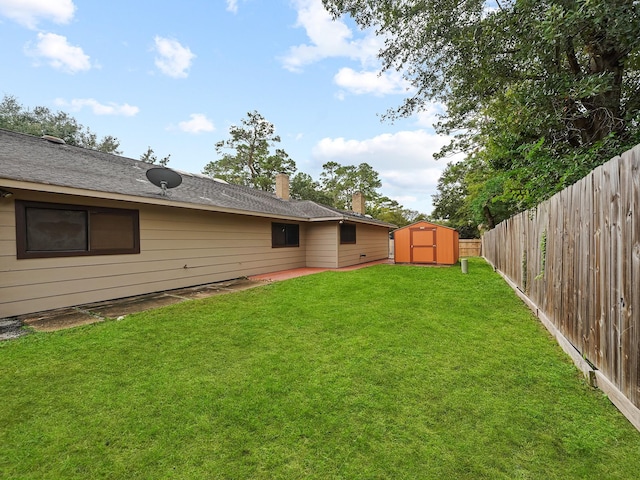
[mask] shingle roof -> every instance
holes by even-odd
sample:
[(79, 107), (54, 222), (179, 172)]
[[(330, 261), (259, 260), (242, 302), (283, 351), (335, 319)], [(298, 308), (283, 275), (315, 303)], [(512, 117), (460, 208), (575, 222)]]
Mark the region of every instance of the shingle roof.
[(10, 180), (139, 197), (164, 201), (168, 200), (192, 205), (196, 208), (203, 206), (237, 211), (241, 213), (257, 213), (283, 217), (294, 217), (303, 220), (320, 220), (326, 218), (346, 217), (354, 221), (392, 227), (394, 225), (354, 213), (332, 208), (309, 201), (283, 200), (270, 193), (241, 186), (223, 183), (202, 175), (180, 172), (183, 180), (180, 186), (171, 190), (164, 197), (161, 190), (146, 179), (146, 171), (157, 166), (133, 159), (68, 145), (54, 143), (38, 137), (0, 129), (0, 177)]

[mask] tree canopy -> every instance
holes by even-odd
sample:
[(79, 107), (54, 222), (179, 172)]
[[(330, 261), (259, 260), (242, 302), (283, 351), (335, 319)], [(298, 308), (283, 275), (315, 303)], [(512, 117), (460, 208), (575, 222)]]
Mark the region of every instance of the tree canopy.
[(427, 219), (427, 215), (414, 210), (408, 209), (404, 207), (395, 200), (385, 196), (379, 197), (367, 207), (367, 213), (380, 220), (388, 222), (397, 226), (402, 227), (418, 221)]
[(13, 96), (5, 95), (0, 104), (0, 128), (38, 136), (51, 135), (63, 139), (67, 144), (114, 154), (122, 153), (119, 149), (120, 143), (116, 137), (106, 136), (99, 140), (96, 134), (76, 121), (76, 119), (64, 112), (52, 112), (49, 108), (40, 106), (30, 109), (25, 107)]
[(216, 152), (221, 155), (220, 159), (208, 163), (203, 169), (203, 173), (233, 183), (273, 192), (275, 188), (275, 175), (283, 172), (290, 176), (290, 197), (299, 200), (311, 200), (315, 202), (340, 209), (350, 209), (353, 193), (360, 192), (365, 196), (367, 213), (380, 219), (402, 226), (425, 216), (418, 212), (406, 209), (397, 202), (381, 195), (379, 191), (381, 184), (378, 172), (369, 164), (345, 165), (332, 161), (325, 163), (318, 182), (311, 175), (297, 171), (295, 163), (283, 149), (274, 148), (281, 138), (275, 134), (275, 127), (258, 112), (254, 111), (248, 113), (239, 126), (234, 125), (229, 128), (230, 138), (216, 143)]
[[(403, 226), (421, 219), (425, 219), (426, 215), (416, 211), (405, 208), (395, 200), (382, 195), (379, 191), (382, 184), (377, 171), (367, 163), (362, 163), (358, 165), (342, 165), (334, 161), (324, 163), (320, 178), (320, 182), (315, 182), (308, 174), (300, 173), (295, 176), (292, 183), (292, 194), (293, 198), (310, 199), (340, 209), (352, 209), (351, 203), (354, 193), (361, 192), (366, 200), (366, 213), (376, 218), (399, 226)], [(308, 192), (306, 196), (297, 194), (300, 185), (304, 185)], [(305, 184), (299, 182), (305, 180)]]
[(280, 142), (280, 137), (276, 135), (274, 125), (266, 120), (260, 113), (254, 111), (248, 113), (246, 118), (242, 119), (240, 126), (232, 125), (229, 129), (230, 138), (217, 142), (215, 146), (217, 154), (222, 155), (220, 159), (208, 163), (204, 168), (203, 173), (229, 182), (267, 191), (275, 191), (275, 175), (279, 173), (293, 174), (296, 169), (295, 163), (283, 149), (274, 148), (275, 144)]
[(455, 152), (466, 152), (465, 167), (449, 166), (442, 179), (438, 195), (434, 198), (436, 213), (468, 223), (492, 225), (513, 213), (534, 205), (582, 177), (593, 168), (640, 141), (638, 125), (640, 118), (640, 3), (626, 0), (323, 0), (326, 7), (336, 15), (348, 13), (363, 27), (374, 27), (386, 40), (380, 55), (384, 68), (401, 70), (414, 87), (412, 94), (397, 108), (386, 114), (391, 117), (412, 115), (434, 101), (442, 102), (447, 109), (435, 129), (440, 133), (454, 136), (453, 142), (441, 151), (440, 157)]
[(298, 172), (291, 178), (290, 185), (290, 197), (297, 200), (310, 200), (324, 205), (333, 206), (333, 199), (328, 193), (323, 190), (319, 182), (315, 181), (310, 174), (302, 172)]
[(331, 200), (331, 205), (337, 208), (345, 209), (351, 207), (352, 196), (356, 192), (361, 192), (367, 200), (374, 202), (381, 197), (377, 190), (381, 187), (381, 182), (379, 178), (379, 174), (367, 163), (362, 163), (357, 166), (351, 165), (342, 165), (334, 161), (324, 163), (322, 172), (320, 176), (320, 184), (323, 191), (328, 195)]
[(171, 154), (166, 155), (166, 156), (159, 159), (158, 158), (153, 149), (149, 146), (146, 152), (145, 152), (140, 156), (140, 160), (146, 163), (154, 164), (158, 164), (164, 167), (169, 163)]

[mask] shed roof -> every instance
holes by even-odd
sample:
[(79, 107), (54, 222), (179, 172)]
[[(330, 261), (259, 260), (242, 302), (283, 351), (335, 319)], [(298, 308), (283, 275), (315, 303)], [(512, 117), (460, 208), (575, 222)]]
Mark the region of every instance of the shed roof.
[(101, 193), (118, 196), (135, 197), (145, 203), (167, 204), (191, 208), (312, 221), (343, 219), (393, 228), (394, 225), (352, 212), (340, 210), (309, 201), (284, 200), (271, 193), (242, 186), (223, 183), (206, 176), (179, 171), (182, 177), (182, 184), (163, 195), (162, 191), (147, 180), (145, 171), (158, 166), (129, 158), (64, 144), (55, 143), (39, 137), (0, 129), (0, 186), (3, 179), (10, 180), (14, 187), (43, 191), (55, 191), (51, 187), (63, 187), (81, 191)]
[(418, 221), (413, 223), (396, 229), (395, 231), (401, 230), (414, 227), (418, 225), (424, 224), (439, 228), (449, 229), (450, 230), (457, 231), (455, 228), (449, 227), (442, 225), (430, 222), (424, 220), (420, 220)]

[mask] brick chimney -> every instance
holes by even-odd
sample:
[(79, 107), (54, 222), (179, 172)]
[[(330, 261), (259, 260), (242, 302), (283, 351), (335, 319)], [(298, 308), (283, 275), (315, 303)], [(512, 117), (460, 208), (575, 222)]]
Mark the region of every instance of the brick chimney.
[(364, 195), (360, 192), (355, 192), (352, 197), (352, 211), (358, 214), (365, 215), (365, 199)]
[(284, 200), (289, 200), (290, 196), (289, 187), (289, 175), (282, 173), (278, 173), (275, 178), (276, 184), (276, 196)]

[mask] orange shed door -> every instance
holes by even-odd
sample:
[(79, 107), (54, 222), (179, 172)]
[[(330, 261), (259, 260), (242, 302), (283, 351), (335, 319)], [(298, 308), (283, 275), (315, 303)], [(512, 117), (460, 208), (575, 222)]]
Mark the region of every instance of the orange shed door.
[(423, 228), (411, 228), (410, 231), (411, 235), (410, 236), (411, 263), (436, 263), (436, 228)]

